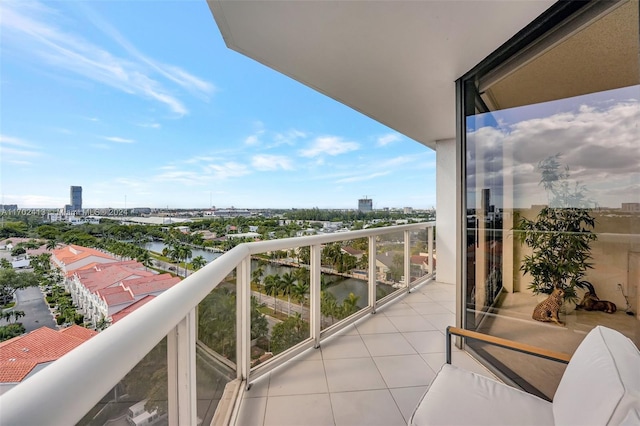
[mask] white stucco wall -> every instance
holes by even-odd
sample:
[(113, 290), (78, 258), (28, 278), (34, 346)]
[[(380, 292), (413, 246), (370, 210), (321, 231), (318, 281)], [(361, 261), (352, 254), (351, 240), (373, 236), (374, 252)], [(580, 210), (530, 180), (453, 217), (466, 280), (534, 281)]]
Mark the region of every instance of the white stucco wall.
[(458, 252), (456, 248), (456, 203), (457, 197), (456, 166), (456, 143), (455, 139), (436, 141), (436, 250), (437, 260), (436, 264), (437, 282), (455, 284)]

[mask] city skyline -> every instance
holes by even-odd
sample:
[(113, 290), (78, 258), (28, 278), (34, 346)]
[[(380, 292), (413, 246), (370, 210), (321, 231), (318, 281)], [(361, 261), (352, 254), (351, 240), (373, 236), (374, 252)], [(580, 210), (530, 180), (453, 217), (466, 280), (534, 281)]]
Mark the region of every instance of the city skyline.
[(410, 207), (428, 209), (435, 206), (435, 152), (371, 119), (225, 47), (205, 2), (65, 2), (53, 3), (5, 1), (0, 6), (1, 91), (0, 134), (0, 204), (16, 204), (21, 208), (60, 208), (69, 202), (69, 185), (83, 186), (83, 205), (93, 207), (207, 208), (211, 206), (249, 208), (315, 208), (355, 209), (359, 198), (373, 198), (373, 209)]

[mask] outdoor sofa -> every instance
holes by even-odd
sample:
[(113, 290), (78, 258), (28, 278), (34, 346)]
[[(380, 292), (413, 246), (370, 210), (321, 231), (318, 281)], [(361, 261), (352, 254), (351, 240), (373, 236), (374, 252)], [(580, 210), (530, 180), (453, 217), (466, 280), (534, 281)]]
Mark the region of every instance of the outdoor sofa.
[[(589, 332), (572, 356), (558, 354), (502, 339), (450, 327), (447, 331), (447, 362), (438, 373), (427, 391), (420, 400), (409, 421), (410, 426), (435, 425), (581, 425), (613, 425), (640, 426), (640, 352), (631, 340), (617, 331), (599, 325)], [(450, 364), (450, 334), (481, 340), (520, 351), (568, 363), (552, 402), (543, 399), (502, 383), (454, 366)]]

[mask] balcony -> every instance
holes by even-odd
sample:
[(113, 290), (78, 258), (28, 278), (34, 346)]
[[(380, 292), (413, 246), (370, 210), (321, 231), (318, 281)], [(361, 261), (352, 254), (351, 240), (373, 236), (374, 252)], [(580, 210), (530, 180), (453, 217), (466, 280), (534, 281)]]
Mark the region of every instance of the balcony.
[[(182, 282), (0, 397), (2, 424), (102, 424), (111, 418), (125, 421), (127, 411), (145, 398), (151, 401), (146, 417), (159, 410), (161, 420), (173, 424), (287, 424), (287, 417), (291, 423), (322, 424), (374, 423), (376, 419), (386, 424), (404, 423), (411, 409), (444, 360), (444, 328), (455, 322), (455, 286), (435, 281), (434, 223), (423, 223), (332, 234), (241, 244)], [(267, 286), (255, 288), (260, 261), (306, 271), (310, 285), (307, 294), (292, 303), (286, 296), (266, 295)], [(254, 331), (255, 298), (278, 311), (269, 321), (273, 333), (275, 323), (293, 321), (304, 325), (301, 339), (288, 340), (277, 348), (272, 335), (270, 351), (257, 358)], [(325, 249), (338, 241), (363, 246), (364, 269), (327, 266)], [(345, 278), (360, 296), (324, 298), (333, 286), (324, 282), (332, 277)], [(462, 351), (455, 354), (453, 362), (489, 374)], [(349, 297), (354, 305), (343, 316), (328, 310), (328, 303), (344, 307)], [(362, 415), (373, 415), (373, 420), (362, 419)], [(415, 253), (423, 253), (417, 265)], [(367, 403), (367, 410), (354, 409)]]
[[(406, 425), (413, 409), (445, 360), (445, 327), (455, 323), (455, 286), (430, 280), (379, 309), (375, 315), (369, 315), (344, 328), (341, 332), (322, 342), (319, 349), (310, 349), (253, 383), (250, 389), (244, 393), (237, 424), (244, 425)], [(463, 351), (454, 351), (452, 363), (491, 377), (490, 373)]]

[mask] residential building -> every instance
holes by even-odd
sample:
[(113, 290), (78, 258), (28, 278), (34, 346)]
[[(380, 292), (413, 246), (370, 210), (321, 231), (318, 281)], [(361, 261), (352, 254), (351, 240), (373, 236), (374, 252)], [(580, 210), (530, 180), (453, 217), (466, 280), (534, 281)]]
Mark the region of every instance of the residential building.
[(55, 330), (45, 327), (39, 328), (31, 332), (0, 343), (0, 395), (4, 393), (24, 380), (39, 371), (99, 333), (76, 325), (71, 326), (60, 330)]
[(119, 261), (109, 254), (103, 252), (95, 249), (72, 244), (53, 250), (51, 260), (54, 264), (62, 270), (65, 275), (73, 271), (93, 266), (95, 264), (101, 264), (118, 262)]
[[(112, 317), (133, 305), (148, 296), (157, 296), (180, 281), (179, 277), (172, 277), (170, 273), (158, 274), (154, 271), (150, 271), (142, 264), (134, 260), (101, 264), (94, 264), (90, 267), (70, 271), (66, 281), (66, 288), (71, 293), (73, 301), (88, 320), (95, 324), (103, 321), (112, 322)], [(130, 312), (135, 309), (130, 309), (126, 312)]]
[[(107, 394), (117, 379), (134, 370), (136, 362), (108, 357), (133, 348), (153, 356), (156, 346), (166, 349), (168, 417), (171, 424), (194, 424), (212, 404), (201, 391), (218, 382), (200, 369), (223, 356), (203, 357), (213, 351), (204, 341), (224, 323), (234, 336), (217, 350), (228, 354), (223, 363), (231, 374), (223, 419), (225, 424), (372, 424), (406, 424), (413, 407), (443, 360), (444, 328), (452, 323), (462, 328), (570, 354), (594, 325), (608, 324), (639, 344), (640, 226), (636, 215), (603, 215), (596, 217), (591, 251), (592, 265), (584, 274), (600, 298), (616, 303), (617, 313), (565, 309), (561, 326), (531, 319), (538, 300), (530, 288), (533, 280), (520, 269), (532, 249), (518, 241), (518, 223), (539, 216), (530, 206), (547, 204), (561, 213), (584, 209), (597, 216), (595, 205), (609, 206), (639, 202), (637, 133), (640, 114), (639, 1), (519, 1), (241, 2), (209, 0), (208, 4), (227, 46), (367, 115), (436, 152), (437, 231), (430, 222), (239, 245), (144, 306), (69, 357), (2, 396), (2, 420), (10, 423), (28, 414), (30, 423), (44, 423), (55, 415), (43, 405), (66, 408), (55, 413), (57, 423), (74, 424)], [(305, 339), (256, 367), (251, 366), (250, 288), (253, 256), (299, 246), (308, 248), (310, 282), (309, 329)], [(399, 263), (405, 278), (395, 293), (379, 296), (375, 262), (370, 262), (362, 309), (328, 327), (321, 313), (321, 249), (327, 243), (367, 238), (369, 259), (377, 259), (383, 237), (396, 242)], [(539, 396), (552, 399), (565, 365), (511, 353), (468, 340), (459, 342), (459, 362), (469, 354), (483, 365), (480, 371)], [(432, 256), (437, 251), (438, 269), (418, 283), (409, 281), (411, 249), (417, 246)], [(202, 312), (222, 304), (207, 303), (214, 287), (226, 296), (235, 281), (234, 312), (203, 322)], [(71, 371), (92, 371), (97, 359), (103, 370), (88, 389), (69, 378)], [(56, 392), (61, 387), (77, 397), (71, 402)]]

